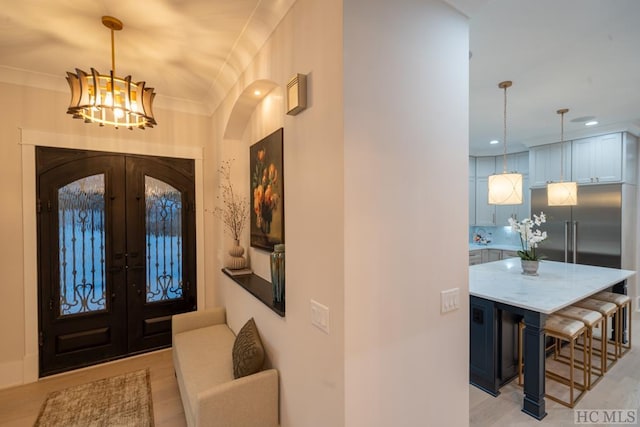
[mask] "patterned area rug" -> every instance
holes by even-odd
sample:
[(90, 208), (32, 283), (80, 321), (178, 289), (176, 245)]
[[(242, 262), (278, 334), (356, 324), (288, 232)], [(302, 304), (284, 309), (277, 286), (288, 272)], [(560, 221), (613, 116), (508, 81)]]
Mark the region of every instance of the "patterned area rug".
[(95, 427), (112, 426), (149, 427), (154, 426), (149, 370), (147, 369), (108, 378), (50, 393), (42, 407), (35, 426)]

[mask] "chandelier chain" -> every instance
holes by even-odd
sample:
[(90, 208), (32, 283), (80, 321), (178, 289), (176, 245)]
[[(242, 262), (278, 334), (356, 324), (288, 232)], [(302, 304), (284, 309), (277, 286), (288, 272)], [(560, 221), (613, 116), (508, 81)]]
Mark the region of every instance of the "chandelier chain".
[(115, 49), (114, 34), (114, 30), (112, 29), (110, 30), (111, 36), (111, 40), (112, 66), (112, 71), (114, 76), (116, 75), (115, 62)]

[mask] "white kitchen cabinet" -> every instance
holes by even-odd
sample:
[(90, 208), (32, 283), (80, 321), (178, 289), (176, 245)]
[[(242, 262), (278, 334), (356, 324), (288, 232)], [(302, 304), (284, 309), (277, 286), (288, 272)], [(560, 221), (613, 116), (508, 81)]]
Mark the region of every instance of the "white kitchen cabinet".
[(622, 134), (616, 133), (614, 134), (604, 135), (581, 139), (572, 141), (572, 179), (579, 184), (592, 184), (612, 182), (619, 182), (623, 180), (622, 171)]
[(504, 259), (514, 257), (518, 257), (517, 251), (509, 250), (491, 249), (487, 248), (487, 249), (469, 251), (469, 265), (475, 265)]
[(496, 210), (494, 205), (490, 205), (488, 202), (488, 177), (478, 177), (476, 180), (476, 195), (475, 218), (475, 224), (479, 226), (490, 226), (495, 225), (496, 220), (495, 215)]
[(478, 250), (474, 251), (470, 251), (469, 254), (469, 265), (474, 265), (481, 264), (482, 262), (482, 250)]
[(517, 251), (507, 250), (502, 250), (502, 258), (500, 259), (505, 259), (514, 257), (518, 257), (518, 255)]
[(476, 221), (475, 216), (476, 194), (476, 172), (475, 157), (469, 157), (469, 206), (469, 225), (475, 225)]
[[(528, 152), (520, 152), (522, 153), (507, 154), (507, 172), (516, 172), (525, 175), (529, 174), (529, 156)], [(503, 156), (496, 156), (496, 171), (501, 171), (504, 167), (503, 168), (504, 163)]]
[(495, 205), (490, 205), (488, 202), (488, 176), (495, 173), (495, 157), (491, 156), (492, 157), (476, 157), (476, 189), (475, 224), (479, 226), (486, 226), (495, 225)]
[(483, 263), (495, 261), (498, 261), (502, 259), (502, 251), (498, 249), (483, 249), (482, 252), (482, 261)]
[(532, 147), (529, 152), (529, 182), (531, 188), (544, 188), (549, 182), (560, 182), (561, 178), (561, 159), (562, 155), (561, 150), (564, 152), (563, 173), (563, 181), (571, 181), (571, 142), (566, 140), (563, 144), (558, 143)]

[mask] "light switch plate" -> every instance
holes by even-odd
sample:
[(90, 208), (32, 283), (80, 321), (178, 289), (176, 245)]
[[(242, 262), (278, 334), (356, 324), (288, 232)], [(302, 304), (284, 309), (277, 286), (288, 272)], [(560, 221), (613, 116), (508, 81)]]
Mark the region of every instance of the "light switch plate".
[(311, 318), (311, 323), (318, 328), (329, 335), (329, 308), (313, 300), (310, 300)]
[(441, 313), (444, 313), (459, 309), (459, 288), (455, 288), (447, 290), (441, 291)]

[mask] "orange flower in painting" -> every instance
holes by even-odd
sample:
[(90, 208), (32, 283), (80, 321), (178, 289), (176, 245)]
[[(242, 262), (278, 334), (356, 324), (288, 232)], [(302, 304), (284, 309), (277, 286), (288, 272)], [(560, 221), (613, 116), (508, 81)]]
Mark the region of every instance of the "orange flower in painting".
[(268, 161), (265, 149), (259, 149), (256, 155), (256, 164), (253, 171), (252, 182), (254, 201), (253, 209), (256, 215), (256, 226), (265, 234), (271, 233), (271, 222), (273, 218), (273, 213), (277, 208), (280, 197), (278, 193), (278, 171), (276, 165)]
[(274, 184), (277, 182), (277, 177), (278, 175), (277, 170), (274, 164), (272, 162), (269, 166), (268, 171), (268, 177), (270, 182)]
[(263, 194), (263, 187), (264, 186), (260, 185), (254, 189), (254, 204), (253, 208), (257, 218), (256, 225), (261, 228), (262, 222), (262, 216)]

